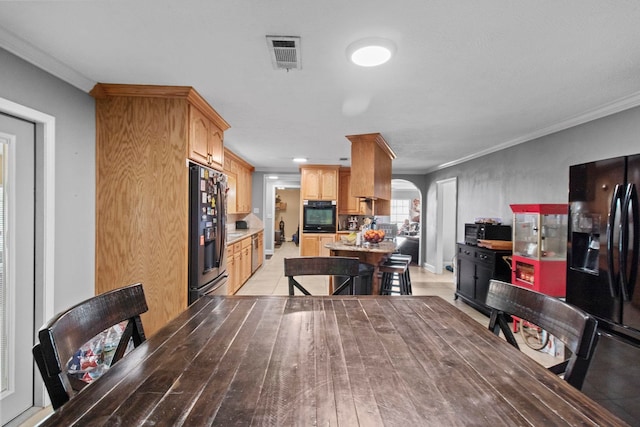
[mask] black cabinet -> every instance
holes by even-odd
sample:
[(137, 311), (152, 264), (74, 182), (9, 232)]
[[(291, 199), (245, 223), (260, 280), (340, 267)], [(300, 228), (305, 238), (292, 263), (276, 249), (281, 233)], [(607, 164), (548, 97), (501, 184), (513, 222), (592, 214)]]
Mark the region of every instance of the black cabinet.
[(490, 280), (495, 279), (510, 282), (511, 272), (509, 265), (502, 257), (511, 255), (511, 251), (503, 250), (495, 250), (464, 244), (457, 244), (457, 282), (455, 298), (461, 297), (466, 302), (487, 315), (489, 314), (489, 310), (484, 304), (488, 290)]

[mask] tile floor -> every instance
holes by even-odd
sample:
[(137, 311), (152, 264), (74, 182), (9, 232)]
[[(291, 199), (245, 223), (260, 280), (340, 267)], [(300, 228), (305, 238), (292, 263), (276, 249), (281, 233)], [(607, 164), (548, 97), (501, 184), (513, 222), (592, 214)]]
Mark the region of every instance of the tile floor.
[[(237, 293), (239, 295), (288, 295), (288, 284), (287, 279), (284, 275), (283, 258), (299, 256), (299, 248), (292, 242), (284, 242), (281, 246), (275, 249), (272, 257), (264, 262), (263, 266), (259, 269), (253, 275)], [(423, 268), (412, 265), (410, 271), (413, 295), (433, 295), (441, 297), (486, 327), (489, 321), (488, 317), (458, 299), (454, 301), (455, 285), (455, 277), (453, 273), (449, 272), (439, 275), (430, 272)], [(520, 334), (516, 334), (516, 338), (522, 351), (544, 366), (550, 366), (560, 362), (561, 358), (542, 352), (531, 349), (525, 345), (521, 338)], [(308, 276), (300, 278), (303, 285), (312, 294), (326, 294), (328, 289), (328, 279)]]

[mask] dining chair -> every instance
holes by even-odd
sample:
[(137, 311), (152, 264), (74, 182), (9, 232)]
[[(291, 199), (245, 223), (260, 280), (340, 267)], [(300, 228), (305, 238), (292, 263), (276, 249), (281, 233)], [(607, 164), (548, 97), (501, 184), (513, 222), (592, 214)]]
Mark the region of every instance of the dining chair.
[(334, 276), (335, 281), (337, 276), (342, 276), (347, 278), (334, 288), (333, 295), (340, 294), (343, 290), (348, 289), (348, 294), (353, 295), (355, 289), (354, 285), (355, 279), (359, 274), (359, 259), (356, 257), (349, 257), (330, 256), (326, 257), (306, 257), (284, 258), (284, 274), (288, 277), (289, 295), (294, 295), (295, 288), (299, 289), (304, 295), (311, 295), (294, 276)]
[(102, 332), (115, 325), (125, 321), (127, 322), (117, 346), (111, 362), (111, 366), (123, 357), (131, 339), (135, 348), (146, 340), (140, 315), (148, 310), (142, 284), (138, 283), (104, 293), (88, 299), (60, 313), (43, 325), (38, 333), (39, 342), (32, 348), (33, 355), (46, 387), (54, 409), (61, 407), (88, 383), (69, 374), (68, 364), (73, 355), (86, 343)]
[(558, 375), (563, 374), (564, 380), (576, 388), (581, 390), (597, 341), (597, 320), (585, 312), (557, 298), (494, 279), (490, 283), (485, 303), (491, 310), (490, 322), (488, 328), (497, 336), (501, 329), (507, 341), (515, 347), (520, 349), (511, 330), (507, 323), (511, 315), (527, 321), (543, 329), (561, 341), (572, 353), (568, 359), (547, 369)]

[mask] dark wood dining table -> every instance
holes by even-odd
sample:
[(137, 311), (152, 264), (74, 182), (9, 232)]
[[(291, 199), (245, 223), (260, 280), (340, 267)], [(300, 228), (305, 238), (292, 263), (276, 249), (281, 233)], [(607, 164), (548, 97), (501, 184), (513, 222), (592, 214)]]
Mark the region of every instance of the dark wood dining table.
[(41, 423), (46, 426), (79, 425), (136, 426), (140, 425), (185, 426), (217, 425), (332, 426), (492, 426), (625, 425), (621, 420), (444, 300), (432, 296), (204, 296)]

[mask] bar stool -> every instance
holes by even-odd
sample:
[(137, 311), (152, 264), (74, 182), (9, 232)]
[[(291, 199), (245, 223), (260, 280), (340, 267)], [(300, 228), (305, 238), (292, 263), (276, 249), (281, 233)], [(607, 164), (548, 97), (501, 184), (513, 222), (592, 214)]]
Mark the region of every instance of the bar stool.
[(387, 259), (379, 268), (382, 275), (380, 294), (383, 295), (390, 295), (393, 293), (403, 295), (411, 295), (412, 293), (410, 279), (408, 275), (409, 263), (404, 259)]
[(412, 260), (412, 256), (407, 254), (393, 253), (388, 259), (392, 261), (397, 261), (406, 262), (407, 266), (405, 274), (406, 276), (405, 280), (406, 280), (408, 290), (408, 294), (411, 295), (412, 293), (410, 273), (410, 269), (409, 266)]

